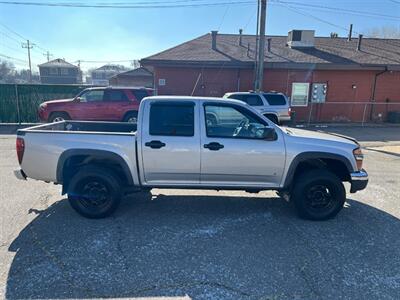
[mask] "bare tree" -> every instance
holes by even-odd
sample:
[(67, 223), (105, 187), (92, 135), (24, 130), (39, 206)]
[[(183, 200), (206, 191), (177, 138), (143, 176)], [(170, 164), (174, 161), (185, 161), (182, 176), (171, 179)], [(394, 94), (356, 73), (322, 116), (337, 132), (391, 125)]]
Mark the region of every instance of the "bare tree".
[(366, 30), (366, 35), (367, 37), (378, 38), (388, 38), (399, 39), (400, 37), (400, 26), (384, 26), (380, 27), (376, 27)]
[(15, 67), (14, 67), (13, 63), (10, 62), (5, 60), (1, 60), (0, 63), (0, 82), (9, 82), (13, 76), (14, 71)]

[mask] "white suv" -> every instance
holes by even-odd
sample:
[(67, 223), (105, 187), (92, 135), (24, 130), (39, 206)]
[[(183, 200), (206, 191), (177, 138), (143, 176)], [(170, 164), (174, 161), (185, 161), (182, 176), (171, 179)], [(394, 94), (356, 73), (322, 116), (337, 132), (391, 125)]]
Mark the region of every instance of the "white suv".
[(232, 92), (224, 94), (224, 98), (228, 98), (240, 100), (255, 108), (275, 123), (280, 124), (290, 121), (291, 108), (290, 108), (288, 99), (283, 93), (273, 92)]

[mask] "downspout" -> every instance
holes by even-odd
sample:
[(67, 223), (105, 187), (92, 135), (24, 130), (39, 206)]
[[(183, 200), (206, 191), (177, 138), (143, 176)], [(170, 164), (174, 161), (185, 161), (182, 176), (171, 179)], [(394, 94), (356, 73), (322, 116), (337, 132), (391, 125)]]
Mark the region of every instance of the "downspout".
[(237, 73), (237, 92), (240, 92), (240, 76), (241, 78), (240, 74), (241, 76), (240, 72), (240, 68), (238, 68)]
[[(385, 66), (385, 69), (383, 71), (376, 73), (374, 77), (374, 81), (372, 93), (372, 97), (371, 102), (375, 102), (376, 102), (375, 97), (376, 91), (377, 77), (387, 72), (388, 70), (387, 66)], [(373, 103), (371, 103), (370, 117), (370, 121), (372, 121), (373, 114), (374, 110), (374, 106)]]

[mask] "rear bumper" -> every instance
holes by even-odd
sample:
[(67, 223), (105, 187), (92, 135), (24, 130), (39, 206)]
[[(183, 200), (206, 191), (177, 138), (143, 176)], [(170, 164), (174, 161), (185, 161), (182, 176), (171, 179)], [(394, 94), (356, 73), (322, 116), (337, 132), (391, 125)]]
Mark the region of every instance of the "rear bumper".
[(350, 192), (353, 193), (365, 189), (368, 183), (368, 174), (364, 169), (360, 170), (361, 171), (351, 173), (351, 187)]
[(279, 120), (282, 121), (286, 122), (291, 121), (291, 117), (288, 115), (282, 115), (278, 116)]
[(27, 176), (26, 175), (23, 171), (22, 169), (17, 169), (19, 170), (14, 170), (14, 174), (17, 179), (22, 180), (27, 180)]

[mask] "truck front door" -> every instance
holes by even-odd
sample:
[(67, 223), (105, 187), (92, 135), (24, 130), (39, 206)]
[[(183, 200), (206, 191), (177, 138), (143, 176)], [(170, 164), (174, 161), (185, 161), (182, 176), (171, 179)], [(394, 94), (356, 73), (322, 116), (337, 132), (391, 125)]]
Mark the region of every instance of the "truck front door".
[(195, 185), (199, 184), (200, 178), (200, 150), (199, 141), (200, 141), (198, 105), (193, 101), (177, 101), (170, 100), (150, 102), (144, 108), (142, 124), (146, 124), (142, 127), (141, 145), (143, 169), (145, 184), (163, 186), (184, 184), (187, 185)]
[[(201, 135), (201, 184), (207, 186), (279, 187), (285, 164), (285, 148), (281, 132), (277, 131), (273, 138), (266, 139), (264, 135), (270, 127), (267, 122), (242, 105), (205, 102), (201, 115), (203, 129)], [(210, 118), (212, 114), (214, 122), (206, 121), (206, 116)]]

